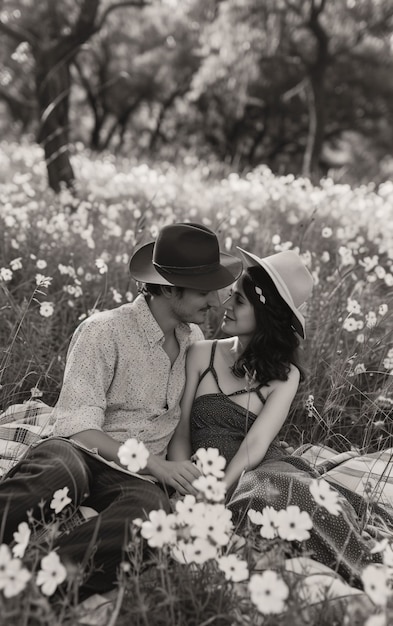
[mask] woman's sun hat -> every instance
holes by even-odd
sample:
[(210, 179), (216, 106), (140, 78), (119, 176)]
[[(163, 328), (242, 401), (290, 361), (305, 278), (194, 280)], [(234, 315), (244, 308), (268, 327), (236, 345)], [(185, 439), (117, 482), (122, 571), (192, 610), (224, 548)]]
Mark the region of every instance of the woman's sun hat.
[(179, 223), (163, 227), (158, 236), (156, 241), (148, 243), (140, 247), (131, 257), (129, 267), (131, 275), (135, 280), (146, 283), (175, 286), (206, 291), (213, 291), (226, 287), (231, 284), (240, 276), (242, 269), (242, 263), (238, 257), (224, 253), (220, 253), (218, 240), (216, 234), (208, 228), (202, 225), (193, 223)]
[(272, 280), (280, 296), (293, 312), (293, 325), (296, 331), (305, 339), (305, 321), (302, 312), (302, 308), (311, 294), (313, 286), (313, 279), (310, 273), (302, 261), (300, 256), (294, 251), (289, 250), (280, 252), (267, 257), (261, 258), (238, 247), (246, 267), (259, 266), (264, 270)]

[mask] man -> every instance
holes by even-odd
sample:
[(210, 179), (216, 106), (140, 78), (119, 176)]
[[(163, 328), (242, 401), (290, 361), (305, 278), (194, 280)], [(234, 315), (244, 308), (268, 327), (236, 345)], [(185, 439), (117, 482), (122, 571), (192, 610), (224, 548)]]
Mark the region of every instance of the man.
[[(56, 408), (55, 437), (38, 444), (11, 470), (0, 487), (0, 514), (3, 519), (3, 541), (10, 542), (19, 523), (26, 520), (26, 511), (32, 508), (34, 517), (41, 518), (40, 500), (45, 501), (44, 513), (51, 515), (50, 502), (55, 490), (68, 487), (68, 495), (76, 507), (82, 503), (95, 509), (100, 514), (60, 537), (57, 546), (61, 561), (73, 564), (83, 563), (94, 543), (94, 564), (91, 575), (81, 588), (81, 597), (110, 589), (115, 582), (129, 523), (156, 509), (170, 510), (167, 488), (175, 489), (183, 494), (195, 492), (191, 484), (199, 472), (190, 461), (172, 462), (165, 460), (167, 446), (180, 418), (180, 400), (185, 380), (185, 357), (188, 346), (203, 335), (196, 325), (202, 323), (209, 308), (218, 304), (217, 290), (234, 282), (241, 272), (241, 262), (235, 257), (220, 252), (216, 235), (206, 227), (196, 224), (175, 224), (163, 228), (155, 242), (144, 245), (135, 252), (130, 261), (130, 272), (134, 279), (145, 284), (145, 295), (139, 295), (133, 303), (91, 316), (77, 328), (70, 344), (62, 388)], [(145, 472), (151, 480), (145, 480), (109, 466), (105, 461), (120, 463), (118, 452), (120, 445), (130, 438), (136, 438), (144, 442), (150, 453)]]

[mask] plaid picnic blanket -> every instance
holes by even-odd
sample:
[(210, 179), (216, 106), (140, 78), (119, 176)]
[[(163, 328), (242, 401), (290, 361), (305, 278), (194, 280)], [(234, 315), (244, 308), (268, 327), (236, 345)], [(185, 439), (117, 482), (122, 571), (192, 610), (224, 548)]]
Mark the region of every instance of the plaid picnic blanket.
[[(357, 494), (377, 502), (393, 511), (393, 448), (369, 454), (361, 454), (355, 450), (339, 453), (335, 450), (326, 446), (306, 444), (297, 449), (293, 454), (307, 460), (316, 468), (321, 476), (342, 486)], [(0, 414), (0, 479), (20, 459), (30, 446), (52, 435), (55, 418), (53, 412), (53, 408), (38, 400), (32, 400), (22, 404), (12, 405)]]
[(339, 454), (334, 449), (324, 446), (307, 444), (294, 451), (294, 455), (308, 460), (318, 471), (322, 477), (339, 485), (369, 500), (378, 503), (393, 512), (393, 448), (391, 448), (368, 454), (361, 454), (356, 450), (350, 450)]
[(0, 477), (6, 474), (16, 463), (21, 458), (31, 445), (35, 444), (52, 435), (54, 423), (53, 408), (38, 400), (32, 400), (22, 404), (18, 404), (12, 405), (0, 414)]

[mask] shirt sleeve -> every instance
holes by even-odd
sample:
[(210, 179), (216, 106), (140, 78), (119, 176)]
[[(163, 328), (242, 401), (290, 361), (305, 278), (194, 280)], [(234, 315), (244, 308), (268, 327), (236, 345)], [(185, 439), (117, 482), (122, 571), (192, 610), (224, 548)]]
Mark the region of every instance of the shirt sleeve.
[(117, 349), (108, 325), (100, 320), (89, 318), (78, 327), (74, 334), (68, 351), (63, 383), (59, 398), (55, 408), (56, 423), (54, 429), (54, 435), (67, 437), (82, 431), (90, 429), (103, 430), (107, 400), (107, 393), (113, 379), (117, 358)]

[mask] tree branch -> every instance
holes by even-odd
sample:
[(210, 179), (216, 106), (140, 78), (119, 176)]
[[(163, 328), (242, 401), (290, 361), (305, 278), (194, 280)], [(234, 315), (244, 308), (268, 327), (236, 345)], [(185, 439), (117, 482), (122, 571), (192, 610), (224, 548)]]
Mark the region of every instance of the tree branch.
[(119, 8), (125, 7), (129, 7), (133, 6), (134, 7), (143, 8), (147, 6), (151, 6), (151, 3), (144, 0), (123, 0), (112, 5), (108, 7), (102, 14), (100, 19), (95, 28), (95, 32), (99, 32), (106, 20), (109, 14), (113, 11)]
[(36, 108), (35, 104), (30, 101), (23, 98), (17, 95), (11, 93), (11, 92), (0, 85), (0, 98), (7, 102), (10, 105), (21, 107), (34, 111)]
[(33, 34), (20, 27), (11, 26), (3, 21), (0, 17), (0, 31), (4, 33), (20, 43), (26, 40), (30, 45), (34, 46), (37, 40), (37, 38), (33, 36)]

